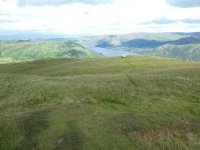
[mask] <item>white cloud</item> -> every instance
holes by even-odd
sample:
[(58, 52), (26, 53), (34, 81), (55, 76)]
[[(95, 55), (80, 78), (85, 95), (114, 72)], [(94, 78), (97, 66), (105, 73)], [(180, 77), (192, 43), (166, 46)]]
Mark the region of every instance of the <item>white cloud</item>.
[(20, 6), (24, 6), (28, 5), (33, 6), (57, 6), (67, 4), (80, 3), (92, 5), (105, 4), (110, 3), (114, 0), (17, 0), (17, 4)]
[(186, 8), (193, 7), (200, 7), (200, 1), (198, 0), (166, 0), (167, 2), (168, 3), (173, 6), (178, 7)]
[[(189, 22), (181, 23), (177, 22), (169, 24), (152, 24), (151, 22), (160, 18), (167, 18), (173, 20), (185, 20), (183, 19), (191, 20), (200, 19), (200, 13), (199, 15), (200, 8), (179, 8), (173, 7), (167, 4), (166, 0), (153, 0), (149, 1), (145, 0), (113, 0), (113, 3), (93, 5), (86, 4), (82, 3), (78, 3), (61, 5), (49, 5), (34, 6), (26, 5), (28, 6), (21, 7), (17, 5), (17, 0), (0, 0), (0, 33), (4, 31), (10, 31), (33, 32), (54, 33), (72, 35), (84, 35), (107, 34), (118, 34), (136, 32), (169, 32), (173, 31), (175, 32), (180, 31), (184, 32), (193, 31), (200, 31), (200, 26), (199, 28), (197, 23), (195, 27), (191, 28)], [(142, 25), (141, 22), (149, 22), (149, 24)]]

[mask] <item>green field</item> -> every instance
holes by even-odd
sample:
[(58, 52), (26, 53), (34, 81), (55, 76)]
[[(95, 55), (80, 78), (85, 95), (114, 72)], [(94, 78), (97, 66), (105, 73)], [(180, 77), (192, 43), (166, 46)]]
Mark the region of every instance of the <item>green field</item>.
[(40, 60), (20, 63), (0, 64), (0, 149), (3, 150), (60, 150), (147, 150), (196, 150), (200, 149), (200, 63), (181, 61), (156, 57), (135, 56), (123, 58), (118, 57), (114, 58), (109, 58), (83, 59), (85, 60), (65, 58)]
[(69, 58), (91, 58), (98, 57), (101, 55), (93, 51), (78, 44), (72, 42), (68, 42), (60, 40), (56, 41), (52, 40), (28, 41), (30, 40), (24, 41), (20, 40), (18, 41), (0, 41), (0, 63), (7, 63), (14, 62), (27, 61), (40, 59), (49, 58), (64, 58), (62, 57)]

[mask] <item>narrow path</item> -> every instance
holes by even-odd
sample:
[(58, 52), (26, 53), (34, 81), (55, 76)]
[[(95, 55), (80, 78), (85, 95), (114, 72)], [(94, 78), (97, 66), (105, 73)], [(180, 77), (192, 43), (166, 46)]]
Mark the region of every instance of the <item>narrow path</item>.
[(138, 87), (138, 86), (134, 80), (132, 78), (130, 74), (132, 74), (133, 73), (135, 69), (135, 65), (133, 64), (125, 58), (121, 58), (123, 59), (125, 63), (129, 65), (131, 69), (129, 73), (126, 75), (130, 83), (136, 87)]

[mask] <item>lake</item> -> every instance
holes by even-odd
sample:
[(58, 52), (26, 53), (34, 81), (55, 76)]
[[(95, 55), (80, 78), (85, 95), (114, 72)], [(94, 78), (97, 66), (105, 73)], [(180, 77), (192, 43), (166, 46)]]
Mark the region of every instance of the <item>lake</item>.
[(126, 51), (122, 51), (109, 49), (105, 48), (95, 47), (91, 47), (89, 48), (95, 51), (95, 52), (103, 54), (104, 56), (111, 57), (117, 56), (130, 55), (138, 55), (140, 54), (134, 53), (133, 53)]

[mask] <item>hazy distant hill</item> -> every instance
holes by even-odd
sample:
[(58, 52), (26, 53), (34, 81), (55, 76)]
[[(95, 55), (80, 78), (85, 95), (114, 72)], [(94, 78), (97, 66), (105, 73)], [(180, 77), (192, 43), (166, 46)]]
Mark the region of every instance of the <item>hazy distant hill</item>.
[(57, 34), (45, 34), (39, 33), (41, 34), (37, 33), (39, 34), (27, 32), (23, 34), (21, 33), (14, 33), (16, 34), (11, 33), (7, 32), (9, 33), (6, 32), (6, 34), (0, 34), (0, 40), (10, 40), (8, 41), (15, 40), (38, 40), (53, 39), (65, 39), (65, 40), (70, 38), (70, 36)]
[(19, 61), (33, 60), (37, 59), (50, 58), (69, 57), (67, 58), (91, 58), (99, 56), (100, 55), (93, 51), (78, 44), (72, 42), (58, 41), (43, 41), (45, 40), (37, 41), (30, 41), (28, 40), (24, 41), (20, 40), (18, 41), (1, 41), (0, 44), (0, 62)]
[[(190, 37), (184, 37), (186, 38), (177, 39), (179, 40), (169, 41), (159, 41), (155, 40), (139, 39), (135, 39), (125, 42), (123, 42), (119, 45), (127, 47), (140, 48), (145, 48), (143, 47), (149, 48), (156, 47), (167, 44), (180, 45), (193, 44), (200, 43), (200, 38)], [(108, 42), (104, 42), (100, 44), (95, 45), (98, 47), (106, 48), (116, 46), (110, 41), (106, 41)]]
[(200, 33), (196, 32), (194, 33), (138, 33), (123, 35), (98, 36), (92, 37), (88, 37), (77, 39), (78, 42), (84, 45), (90, 45), (99, 47), (103, 48), (107, 48), (117, 50), (124, 50), (144, 55), (154, 55), (158, 56), (175, 58), (187, 60), (191, 60), (200, 61)]
[(169, 44), (180, 45), (193, 44), (200, 43), (200, 38), (192, 37), (185, 37), (187, 38), (183, 38), (173, 41), (169, 41), (164, 44)]
[(105, 42), (111, 43), (114, 45), (120, 45), (121, 43), (136, 39), (154, 40), (159, 41), (172, 41), (192, 36), (192, 37), (196, 37), (199, 35), (196, 33), (131, 33), (133, 34), (115, 35), (108, 35), (90, 36), (86, 37), (74, 38), (74, 42), (75, 41), (81, 44), (86, 45), (94, 46), (100, 44), (104, 43)]

